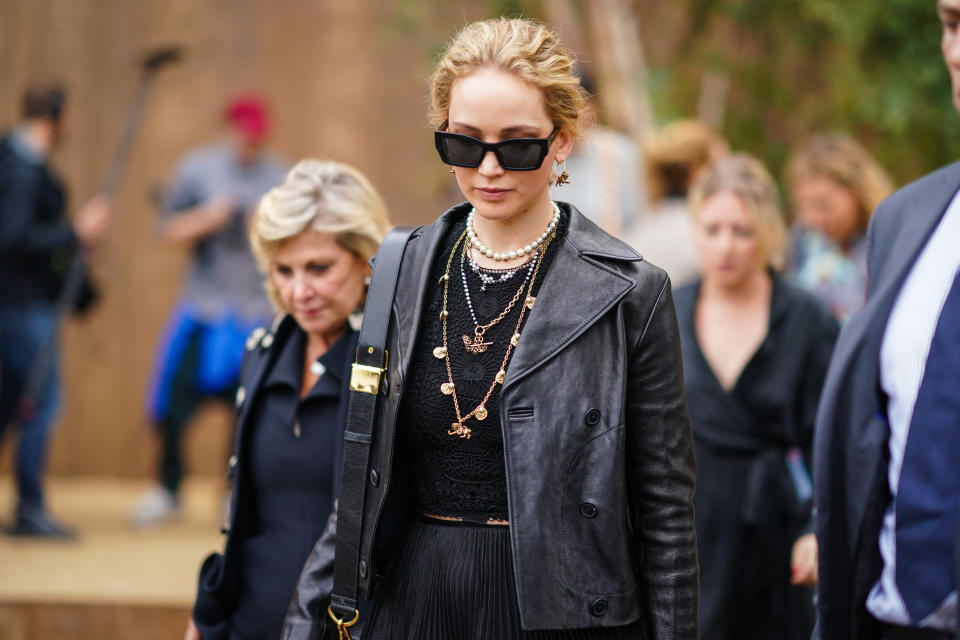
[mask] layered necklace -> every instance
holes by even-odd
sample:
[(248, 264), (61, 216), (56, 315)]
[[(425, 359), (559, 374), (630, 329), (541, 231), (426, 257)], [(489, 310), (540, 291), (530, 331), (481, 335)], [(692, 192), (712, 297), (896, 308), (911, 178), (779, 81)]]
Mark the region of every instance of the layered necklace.
[[(519, 343), (521, 326), (526, 313), (533, 308), (536, 299), (532, 294), (535, 282), (548, 246), (556, 236), (556, 229), (559, 218), (559, 210), (554, 202), (555, 215), (545, 232), (539, 236), (533, 245), (527, 245), (521, 254), (514, 253), (513, 257), (530, 254), (531, 259), (523, 282), (506, 307), (495, 319), (484, 325), (479, 324), (473, 308), (464, 273), (464, 263), (470, 246), (481, 248), (471, 239), (473, 210), (468, 216), (466, 229), (457, 239), (448, 258), (444, 274), (439, 282), (443, 287), (443, 305), (441, 313), (443, 344), (432, 351), (436, 358), (445, 360), (448, 381), (440, 385), (441, 392), (452, 397), (457, 418), (448, 431), (448, 435), (469, 439), (473, 430), (465, 424), (471, 417), (483, 422), (488, 416), (486, 404), (498, 384), (503, 384), (506, 376), (506, 367), (513, 350)], [(526, 296), (522, 306), (512, 335), (506, 348), (502, 363), (489, 388), (478, 406), (462, 415), (453, 378), (449, 352), (447, 324), (450, 268), (462, 242), (461, 265), (465, 295), (475, 328), (474, 337), (462, 336), (462, 341), (467, 352), (474, 355), (486, 352), (494, 343), (484, 340), (485, 332), (503, 320), (526, 292)], [(482, 253), (489, 256), (485, 247)]]

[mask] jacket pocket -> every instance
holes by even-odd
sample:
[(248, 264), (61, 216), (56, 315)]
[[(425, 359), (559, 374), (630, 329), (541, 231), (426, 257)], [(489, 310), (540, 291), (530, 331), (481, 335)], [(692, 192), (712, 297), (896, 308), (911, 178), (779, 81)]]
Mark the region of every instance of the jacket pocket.
[(636, 588), (633, 557), (627, 523), (623, 459), (618, 454), (622, 428), (611, 428), (591, 439), (579, 452), (568, 470), (563, 492), (559, 546), (563, 569), (562, 573), (569, 587), (577, 592), (591, 594), (608, 594), (628, 592)]

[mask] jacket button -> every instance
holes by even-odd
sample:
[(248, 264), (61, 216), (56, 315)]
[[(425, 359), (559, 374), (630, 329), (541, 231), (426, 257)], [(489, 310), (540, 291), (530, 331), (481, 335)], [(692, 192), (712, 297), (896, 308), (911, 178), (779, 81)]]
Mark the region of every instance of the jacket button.
[(596, 599), (591, 605), (590, 610), (593, 615), (598, 617), (602, 616), (606, 614), (608, 610), (608, 602), (604, 599)]
[(593, 503), (589, 502), (583, 502), (580, 506), (580, 512), (584, 517), (589, 518), (594, 518), (597, 514), (597, 507)]
[(370, 483), (376, 488), (379, 484), (379, 473), (375, 470), (371, 470), (370, 475)]
[(368, 571), (365, 561), (360, 561), (359, 566), (359, 571), (360, 577), (364, 579), (367, 577)]
[(601, 417), (601, 413), (597, 408), (593, 408), (585, 413), (584, 419), (585, 423), (589, 426), (594, 426), (600, 422)]

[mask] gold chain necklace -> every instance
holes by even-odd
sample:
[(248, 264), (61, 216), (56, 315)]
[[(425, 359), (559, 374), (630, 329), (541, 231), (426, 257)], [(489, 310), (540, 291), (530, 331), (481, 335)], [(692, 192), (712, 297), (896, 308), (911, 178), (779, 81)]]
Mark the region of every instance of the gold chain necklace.
[(473, 431), (463, 423), (473, 417), (482, 422), (487, 418), (488, 412), (485, 405), (498, 384), (503, 384), (506, 374), (506, 367), (513, 349), (519, 344), (520, 328), (527, 310), (531, 310), (535, 302), (532, 292), (543, 258), (550, 243), (557, 235), (553, 229), (540, 246), (536, 265), (528, 286), (526, 300), (522, 307), (512, 336), (508, 344), (504, 358), (491, 386), (478, 406), (465, 415), (461, 415), (460, 407), (453, 378), (448, 347), (447, 331), (449, 278), (450, 268), (458, 247), (466, 235), (466, 231), (457, 239), (447, 261), (445, 272), (440, 281), (444, 288), (443, 307), (440, 316), (442, 323), (443, 345), (434, 349), (433, 354), (436, 358), (444, 358), (449, 381), (442, 384), (440, 389), (443, 394), (452, 396), (457, 419), (448, 430), (448, 435), (469, 439)]
[[(494, 342), (484, 342), (485, 332), (496, 325), (508, 315), (519, 299), (527, 285), (528, 279), (524, 280), (504, 310), (488, 324), (479, 324), (474, 311), (466, 278), (465, 261), (469, 247), (468, 243), (464, 243), (460, 263), (461, 273), (466, 300), (474, 323), (475, 333), (473, 340), (467, 335), (462, 336), (463, 343), (467, 351), (473, 355), (478, 355), (487, 351), (489, 347), (493, 346)], [(528, 271), (528, 276), (532, 277), (532, 271)]]

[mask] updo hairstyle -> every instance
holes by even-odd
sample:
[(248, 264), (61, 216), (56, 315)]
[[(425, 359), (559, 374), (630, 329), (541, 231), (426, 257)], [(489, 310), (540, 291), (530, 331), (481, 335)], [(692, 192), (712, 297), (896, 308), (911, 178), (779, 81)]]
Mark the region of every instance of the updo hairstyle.
[(447, 122), (452, 85), (459, 79), (478, 69), (488, 67), (512, 72), (541, 91), (546, 112), (554, 125), (575, 139), (582, 135), (584, 114), (587, 103), (587, 95), (575, 73), (576, 59), (561, 43), (557, 34), (546, 26), (530, 20), (498, 18), (471, 23), (461, 30), (448, 45), (436, 66), (431, 78), (431, 103), (429, 117), (431, 125), (436, 129), (442, 129)]

